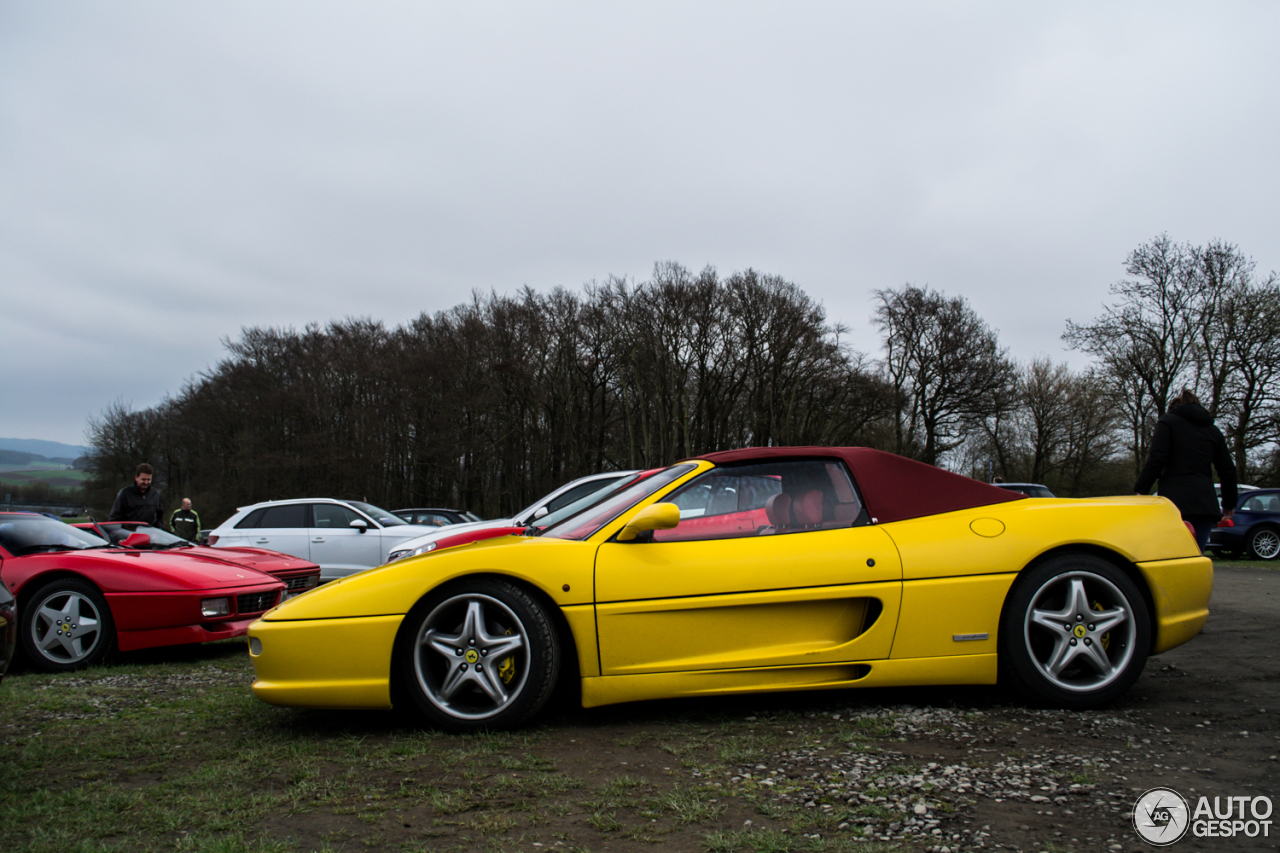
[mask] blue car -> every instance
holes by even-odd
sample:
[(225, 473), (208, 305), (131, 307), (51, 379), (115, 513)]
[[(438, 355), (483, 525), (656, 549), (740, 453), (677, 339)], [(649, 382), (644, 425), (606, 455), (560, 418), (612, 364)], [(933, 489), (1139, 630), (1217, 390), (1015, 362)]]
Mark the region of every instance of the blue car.
[(1257, 489), (1243, 492), (1239, 496), (1233, 518), (1223, 522), (1210, 533), (1208, 547), (1224, 557), (1245, 555), (1262, 560), (1273, 560), (1280, 556), (1280, 489)]

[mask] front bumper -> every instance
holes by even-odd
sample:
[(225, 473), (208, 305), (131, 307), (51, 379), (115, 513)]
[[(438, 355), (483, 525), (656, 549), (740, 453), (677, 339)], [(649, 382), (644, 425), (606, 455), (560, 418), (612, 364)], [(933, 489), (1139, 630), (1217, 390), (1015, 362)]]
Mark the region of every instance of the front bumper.
[(404, 615), (286, 621), (257, 621), (249, 629), (251, 659), (255, 672), (252, 690), (258, 698), (270, 704), (295, 707), (363, 709), (391, 708), (390, 681), (394, 641)]

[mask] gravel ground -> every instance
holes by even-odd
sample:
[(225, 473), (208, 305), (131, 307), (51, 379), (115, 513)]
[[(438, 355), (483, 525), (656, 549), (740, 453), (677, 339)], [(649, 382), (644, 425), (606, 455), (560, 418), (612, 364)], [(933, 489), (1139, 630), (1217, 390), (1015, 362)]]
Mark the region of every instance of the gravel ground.
[[(1068, 712), (1027, 707), (994, 689), (853, 691), (836, 696), (806, 694), (818, 708), (806, 714), (804, 726), (824, 742), (822, 746), (781, 752), (768, 760), (739, 766), (726, 778), (728, 793), (833, 813), (852, 810), (858, 814), (810, 837), (834, 838), (849, 832), (931, 853), (997, 849), (1019, 851), (1150, 851), (1131, 825), (1135, 802), (1142, 793), (1158, 785), (1174, 788), (1195, 808), (1198, 797), (1280, 797), (1280, 768), (1275, 709), (1280, 708), (1280, 571), (1219, 566), (1208, 626), (1194, 641), (1150, 660), (1137, 686), (1113, 706), (1097, 712)], [(1171, 849), (1240, 851), (1280, 849), (1280, 814), (1267, 837), (1197, 838), (1189, 833)], [(774, 699), (745, 721), (763, 725), (799, 703), (795, 695)], [(851, 725), (876, 737), (849, 747), (841, 738)], [(625, 707), (606, 710), (618, 720), (629, 713)], [(768, 820), (748, 818), (748, 826), (770, 825)], [(689, 711), (694, 703), (671, 703), (673, 707)]]

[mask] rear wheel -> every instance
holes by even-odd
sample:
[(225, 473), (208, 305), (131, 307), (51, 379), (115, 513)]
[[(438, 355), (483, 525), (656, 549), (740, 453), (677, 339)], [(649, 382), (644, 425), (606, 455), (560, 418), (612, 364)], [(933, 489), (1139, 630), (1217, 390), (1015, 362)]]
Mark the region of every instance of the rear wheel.
[(482, 578), (451, 585), (421, 601), (406, 618), (400, 658), (402, 685), (418, 709), (438, 727), (455, 731), (512, 728), (538, 713), (550, 696), (560, 670), (559, 639), (548, 612), (525, 590), (505, 580)]
[(1248, 541), (1248, 551), (1255, 558), (1261, 560), (1273, 560), (1280, 556), (1280, 531), (1270, 527), (1259, 527), (1250, 534)]
[(1110, 562), (1089, 554), (1070, 554), (1056, 557), (1026, 571), (1012, 589), (1001, 620), (1000, 651), (1006, 669), (1026, 691), (1040, 699), (1060, 707), (1088, 708), (1106, 704), (1125, 692), (1139, 678), (1149, 651), (1150, 623), (1146, 605), (1134, 582)]
[(76, 578), (65, 578), (53, 581), (37, 589), (20, 610), (20, 635), (24, 652), (35, 667), (50, 672), (64, 672), (78, 669), (101, 661), (116, 643), (112, 617), (103, 595), (92, 583)]

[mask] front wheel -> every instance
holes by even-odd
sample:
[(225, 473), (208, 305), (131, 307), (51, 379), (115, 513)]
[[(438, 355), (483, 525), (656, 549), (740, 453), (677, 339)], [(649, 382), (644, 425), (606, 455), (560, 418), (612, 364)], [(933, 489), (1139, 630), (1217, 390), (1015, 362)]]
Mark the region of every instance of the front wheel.
[(50, 672), (72, 671), (101, 661), (115, 644), (115, 635), (112, 617), (102, 593), (92, 583), (76, 578), (66, 578), (52, 581), (38, 589), (19, 610), (21, 646), (34, 667)]
[(1262, 527), (1255, 530), (1250, 536), (1248, 542), (1248, 551), (1255, 559), (1264, 560), (1273, 560), (1280, 556), (1280, 533), (1275, 528)]
[(1110, 702), (1125, 692), (1139, 677), (1149, 652), (1150, 622), (1145, 603), (1134, 582), (1111, 563), (1092, 555), (1078, 554), (1055, 557), (1025, 572), (1011, 592), (1001, 619), (1000, 651), (1005, 668), (1028, 693), (1056, 706), (1076, 709), (1091, 708)]
[(456, 731), (513, 728), (536, 714), (550, 697), (559, 673), (561, 656), (557, 634), (549, 614), (525, 589), (503, 580), (487, 578), (459, 582), (429, 596), (413, 608), (406, 620), (400, 655), (400, 671), (403, 685), (419, 710), (439, 728)]

